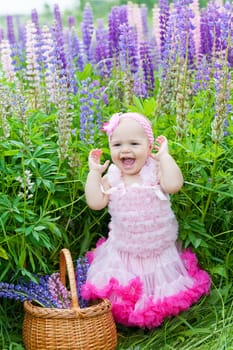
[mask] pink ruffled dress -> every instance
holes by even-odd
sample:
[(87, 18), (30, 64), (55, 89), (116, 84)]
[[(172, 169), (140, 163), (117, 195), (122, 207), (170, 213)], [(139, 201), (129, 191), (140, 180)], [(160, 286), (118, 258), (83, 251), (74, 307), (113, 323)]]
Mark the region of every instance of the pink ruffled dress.
[(140, 172), (141, 183), (127, 186), (123, 183), (119, 169), (113, 163), (108, 170), (108, 181), (111, 186), (109, 192), (109, 212), (111, 216), (109, 227), (109, 235), (107, 239), (96, 247), (89, 257), (90, 263), (86, 282), (82, 288), (82, 297), (88, 300), (98, 298), (108, 298), (112, 303), (112, 311), (116, 322), (129, 326), (136, 326), (148, 328), (158, 327), (166, 317), (174, 316), (182, 311), (186, 310), (204, 294), (208, 294), (211, 282), (209, 275), (199, 268), (196, 256), (189, 250), (181, 252), (177, 249), (176, 242), (178, 231), (178, 225), (170, 203), (169, 196), (163, 193), (156, 178), (157, 170), (157, 162), (150, 157)]

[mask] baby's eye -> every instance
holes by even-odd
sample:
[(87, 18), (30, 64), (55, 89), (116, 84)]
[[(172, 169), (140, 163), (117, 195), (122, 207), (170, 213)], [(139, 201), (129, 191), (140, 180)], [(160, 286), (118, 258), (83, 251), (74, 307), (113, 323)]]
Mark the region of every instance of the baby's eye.
[(115, 143), (114, 142), (113, 147), (118, 147), (122, 144), (118, 143)]
[(137, 142), (131, 142), (131, 145), (135, 146), (133, 145), (139, 145), (139, 143)]

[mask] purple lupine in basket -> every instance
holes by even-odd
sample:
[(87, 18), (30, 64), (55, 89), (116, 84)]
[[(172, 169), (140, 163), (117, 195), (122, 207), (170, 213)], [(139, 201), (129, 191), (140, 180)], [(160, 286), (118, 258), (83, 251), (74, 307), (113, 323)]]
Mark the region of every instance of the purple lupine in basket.
[(94, 21), (92, 8), (90, 4), (88, 2), (85, 6), (83, 13), (83, 20), (81, 24), (81, 28), (82, 36), (84, 51), (86, 56), (86, 60), (87, 62), (91, 62), (92, 57), (91, 56), (91, 50), (90, 52), (91, 43), (94, 31)]
[(81, 308), (83, 308), (87, 306), (87, 301), (83, 300), (81, 296), (81, 289), (82, 285), (86, 282), (87, 277), (87, 273), (89, 266), (88, 259), (85, 257), (80, 257), (82, 258), (78, 258), (76, 262), (76, 283), (77, 287), (79, 304)]
[(48, 279), (48, 288), (51, 295), (58, 308), (62, 308), (62, 309), (71, 307), (71, 292), (67, 290), (65, 286), (62, 283), (60, 279), (60, 274), (58, 273), (53, 273)]
[(4, 298), (18, 300), (22, 302), (26, 301), (31, 301), (43, 307), (59, 307), (55, 299), (54, 301), (52, 295), (50, 292), (48, 286), (48, 275), (38, 278), (34, 275), (34, 280), (38, 279), (38, 281), (28, 281), (21, 279), (17, 284), (2, 282), (0, 282), (0, 298)]

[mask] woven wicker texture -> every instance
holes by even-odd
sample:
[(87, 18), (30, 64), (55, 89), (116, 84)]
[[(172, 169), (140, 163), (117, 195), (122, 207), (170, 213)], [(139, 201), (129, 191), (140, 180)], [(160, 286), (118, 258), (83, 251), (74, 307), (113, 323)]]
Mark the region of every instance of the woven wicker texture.
[(107, 300), (99, 300), (94, 304), (85, 308), (79, 308), (76, 283), (72, 259), (68, 249), (62, 249), (60, 256), (60, 275), (62, 283), (66, 286), (66, 270), (68, 275), (70, 292), (71, 290), (72, 305), (71, 309), (44, 308), (34, 305), (28, 301), (24, 302), (23, 340), (26, 350), (112, 350), (116, 349), (117, 343), (117, 339), (116, 326), (111, 313), (111, 303)]

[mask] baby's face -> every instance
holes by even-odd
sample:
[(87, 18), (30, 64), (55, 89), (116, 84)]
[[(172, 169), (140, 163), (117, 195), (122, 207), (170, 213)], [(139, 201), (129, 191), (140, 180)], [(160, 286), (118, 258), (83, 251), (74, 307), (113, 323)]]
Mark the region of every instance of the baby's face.
[(148, 157), (151, 153), (151, 148), (146, 134), (142, 126), (137, 121), (127, 118), (123, 118), (112, 134), (110, 141), (110, 145), (111, 157), (114, 164), (120, 169), (123, 174), (130, 175), (137, 175), (141, 169), (144, 165)]

